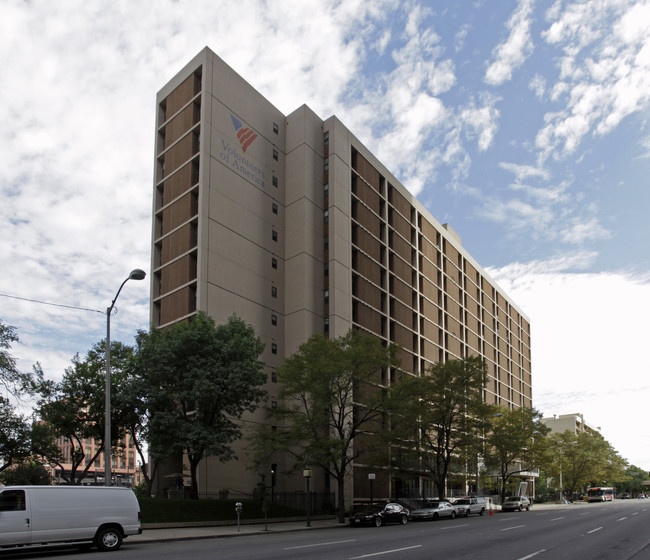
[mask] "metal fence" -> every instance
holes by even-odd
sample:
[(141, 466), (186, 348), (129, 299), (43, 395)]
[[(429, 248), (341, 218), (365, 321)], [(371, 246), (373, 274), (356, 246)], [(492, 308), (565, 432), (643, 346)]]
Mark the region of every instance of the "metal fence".
[[(336, 505), (334, 492), (309, 492), (309, 500), (307, 500), (307, 494), (303, 491), (294, 491), (292, 492), (269, 492), (269, 498), (271, 503), (289, 507), (302, 511), (307, 511), (307, 504), (310, 503), (310, 513), (334, 513)], [(263, 496), (261, 489), (255, 489), (252, 493), (248, 493), (240, 491), (234, 490), (215, 492), (199, 492), (198, 498), (203, 499), (228, 500), (256, 500), (261, 501)], [(175, 491), (169, 491), (173, 495)], [(168, 497), (177, 497), (171, 495)]]

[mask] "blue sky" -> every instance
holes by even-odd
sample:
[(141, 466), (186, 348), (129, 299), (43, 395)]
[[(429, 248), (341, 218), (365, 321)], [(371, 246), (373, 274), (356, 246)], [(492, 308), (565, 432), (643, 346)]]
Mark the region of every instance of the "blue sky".
[[(528, 0), (475, 1), (319, 0), (168, 1), (146, 2), (3, 1), (0, 28), (0, 123), (0, 214), (0, 319), (16, 327), (23, 343), (13, 349), (25, 370), (38, 360), (50, 377), (59, 377), (75, 353), (84, 353), (105, 335), (105, 318), (100, 313), (36, 304), (6, 295), (104, 311), (131, 268), (149, 269), (155, 96), (159, 88), (207, 45), (286, 114), (305, 103), (324, 119), (335, 113), (437, 218), (457, 230), (467, 250), (528, 314), (533, 328), (533, 404), (546, 415), (581, 412), (632, 463), (650, 470), (650, 440), (643, 406), (650, 398), (649, 366), (644, 358), (650, 312), (650, 188), (650, 2), (637, 0), (534, 1)], [(112, 337), (132, 344), (134, 332), (148, 324), (148, 282), (130, 282), (124, 287), (112, 323)]]

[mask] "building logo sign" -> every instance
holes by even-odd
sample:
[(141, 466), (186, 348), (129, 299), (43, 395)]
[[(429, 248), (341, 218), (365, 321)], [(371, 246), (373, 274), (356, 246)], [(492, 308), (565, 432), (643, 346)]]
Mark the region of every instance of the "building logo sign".
[(220, 153), (220, 158), (222, 162), (230, 167), (239, 174), (244, 177), (262, 187), (265, 187), (265, 177), (264, 170), (259, 167), (254, 161), (243, 155), (253, 142), (259, 136), (253, 130), (243, 125), (241, 121), (231, 114), (232, 123), (238, 139), (241, 150), (238, 148), (236, 143), (231, 144), (231, 142), (222, 137), (221, 141), (222, 145), (222, 149)]
[(237, 118), (231, 115), (232, 122), (241, 146), (244, 153), (245, 153), (247, 149), (258, 136), (253, 130), (249, 128), (244, 126)]

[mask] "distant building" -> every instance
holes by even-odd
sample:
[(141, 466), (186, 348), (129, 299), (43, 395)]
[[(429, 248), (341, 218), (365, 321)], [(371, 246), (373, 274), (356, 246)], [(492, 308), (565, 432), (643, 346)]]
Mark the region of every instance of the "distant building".
[(601, 428), (592, 426), (585, 421), (583, 415), (579, 413), (575, 413), (573, 414), (565, 414), (551, 417), (543, 418), (542, 423), (551, 429), (551, 433), (561, 433), (568, 431), (577, 435), (579, 433), (587, 433), (593, 435), (600, 433)]
[[(513, 408), (532, 407), (530, 320), (463, 247), (460, 236), (447, 224), (441, 224), (334, 115), (324, 121), (305, 105), (286, 116), (206, 47), (160, 90), (156, 103), (151, 280), (151, 324), (162, 328), (187, 319), (201, 309), (221, 324), (234, 312), (251, 324), (266, 344), (264, 355), (271, 406), (277, 397), (276, 368), (315, 332), (337, 338), (355, 327), (402, 346), (401, 369), (419, 376), (431, 363), (478, 355), (488, 362), (489, 380), (483, 394), (486, 402)], [(210, 456), (199, 465), (199, 495), (212, 495), (224, 488), (250, 494), (259, 480), (259, 473), (249, 469), (245, 441), (235, 447), (239, 460), (224, 463)], [(395, 497), (399, 492), (419, 492), (428, 481), (422, 476), (373, 469), (375, 499)], [(288, 457), (268, 466), (274, 490), (294, 492), (305, 488), (302, 475), (287, 475)], [(361, 462), (355, 466), (345, 499), (369, 496), (368, 468)], [(312, 490), (325, 492), (335, 487), (324, 473), (314, 469)], [(180, 468), (180, 458), (159, 474), (157, 493), (162, 494), (170, 476)], [(245, 417), (243, 428), (266, 421), (262, 410)], [(395, 378), (395, 371), (386, 371), (382, 383), (387, 388)]]
[[(125, 438), (117, 447), (117, 455), (112, 456), (111, 472), (114, 485), (134, 487), (142, 482), (142, 474), (140, 469), (137, 465), (137, 451), (128, 433)], [(56, 442), (63, 455), (62, 465), (51, 468), (51, 472), (54, 484), (65, 484), (64, 474), (71, 472), (73, 465), (71, 459), (72, 447), (67, 439), (63, 437), (59, 437)], [(82, 484), (104, 484), (105, 480), (104, 461), (104, 455), (102, 451), (97, 457), (88, 471), (87, 476), (83, 479)], [(93, 456), (97, 453), (98, 447), (93, 438), (88, 438), (82, 441), (85, 455), (83, 464), (78, 467), (77, 474), (81, 473), (90, 462)]]

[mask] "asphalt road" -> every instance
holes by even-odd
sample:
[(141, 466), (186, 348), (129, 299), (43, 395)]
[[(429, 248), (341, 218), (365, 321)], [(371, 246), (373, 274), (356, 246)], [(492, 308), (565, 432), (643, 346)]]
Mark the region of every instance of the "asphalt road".
[[(405, 526), (391, 525), (379, 528), (343, 526), (325, 530), (277, 533), (229, 538), (133, 543), (127, 540), (120, 551), (108, 554), (112, 560), (166, 559), (190, 558), (194, 560), (212, 559), (261, 560), (372, 560), (469, 559), (478, 560), (579, 559), (600, 560), (650, 560), (650, 501), (621, 500), (610, 503), (578, 505), (551, 509), (533, 509), (529, 512), (498, 513), (490, 516), (410, 523)], [(49, 551), (45, 553), (13, 554), (0, 554), (0, 558), (64, 558), (68, 555), (76, 559), (97, 558), (98, 552)]]

